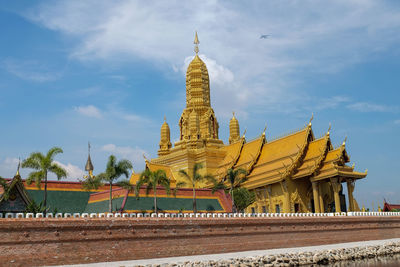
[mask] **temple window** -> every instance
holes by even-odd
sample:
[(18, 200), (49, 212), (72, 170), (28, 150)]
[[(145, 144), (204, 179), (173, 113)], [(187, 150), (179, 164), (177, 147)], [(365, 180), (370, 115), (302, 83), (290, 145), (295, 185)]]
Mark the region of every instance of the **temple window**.
[(251, 213), (255, 214), (253, 213), (255, 213), (255, 208), (253, 207), (251, 207)]
[(295, 213), (299, 213), (300, 211), (300, 207), (299, 203), (295, 203), (294, 206), (294, 211)]
[(275, 206), (275, 211), (276, 213), (280, 213), (280, 206), (281, 205), (277, 204)]
[(266, 206), (262, 206), (262, 213), (267, 213), (267, 211)]

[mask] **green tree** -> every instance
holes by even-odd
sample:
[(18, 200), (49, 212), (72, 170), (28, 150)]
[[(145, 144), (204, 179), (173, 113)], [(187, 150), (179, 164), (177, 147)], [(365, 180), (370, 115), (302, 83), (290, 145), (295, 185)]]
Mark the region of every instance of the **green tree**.
[(201, 163), (195, 163), (191, 175), (190, 175), (184, 170), (179, 170), (179, 174), (186, 180), (185, 184), (190, 185), (188, 186), (192, 187), (193, 193), (193, 212), (197, 214), (196, 195), (196, 188), (199, 183), (207, 181), (209, 182), (213, 182), (215, 185), (215, 178), (211, 175), (208, 174), (204, 175), (199, 174), (199, 170), (203, 167)]
[(138, 181), (137, 182), (135, 189), (136, 196), (139, 197), (139, 195), (140, 189), (142, 185), (146, 185), (146, 196), (151, 191), (149, 190), (153, 190), (154, 200), (154, 209), (155, 213), (158, 213), (157, 202), (157, 186), (161, 186), (165, 188), (168, 195), (169, 195), (170, 191), (170, 181), (166, 174), (167, 173), (163, 170), (158, 170), (154, 171), (154, 172), (148, 169), (146, 169), (146, 170), (142, 172)]
[(81, 184), (82, 188), (86, 190), (87, 191), (96, 190), (104, 184), (102, 181), (101, 177), (95, 176), (92, 177), (88, 176), (87, 178), (80, 182), (83, 184)]
[(6, 201), (9, 197), (10, 189), (7, 180), (6, 180), (0, 176), (0, 185), (3, 189), (3, 193), (2, 195)]
[(39, 152), (35, 152), (31, 153), (29, 157), (22, 162), (22, 168), (30, 168), (36, 170), (30, 173), (26, 181), (29, 186), (34, 180), (37, 186), (40, 190), (42, 179), (44, 179), (44, 184), (45, 184), (43, 205), (45, 214), (47, 209), (47, 183), (48, 173), (54, 173), (57, 177), (58, 180), (67, 176), (67, 171), (56, 163), (54, 161), (54, 157), (58, 154), (63, 153), (62, 149), (58, 147), (53, 147), (48, 151), (46, 155)]
[(99, 174), (98, 177), (101, 181), (108, 182), (110, 187), (109, 198), (109, 211), (111, 214), (112, 210), (112, 190), (113, 182), (123, 175), (125, 175), (127, 179), (129, 176), (129, 172), (132, 168), (132, 163), (128, 160), (124, 159), (117, 162), (117, 160), (115, 156), (110, 154), (107, 164), (105, 172)]
[(233, 195), (236, 207), (239, 212), (243, 212), (248, 206), (255, 202), (256, 197), (254, 192), (250, 192), (248, 189), (239, 187), (240, 188), (235, 188), (233, 191)]
[(240, 168), (239, 169), (235, 169), (229, 168), (231, 169), (228, 169), (226, 174), (223, 180), (228, 182), (229, 184), (229, 191), (232, 201), (232, 212), (236, 212), (235, 199), (234, 201), (233, 191), (235, 188), (239, 188), (247, 179), (246, 175), (247, 173), (244, 169)]

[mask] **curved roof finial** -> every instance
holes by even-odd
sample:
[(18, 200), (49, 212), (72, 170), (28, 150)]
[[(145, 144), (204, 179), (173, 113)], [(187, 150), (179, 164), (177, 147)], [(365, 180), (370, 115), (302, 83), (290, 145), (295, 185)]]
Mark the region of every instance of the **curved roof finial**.
[(347, 140), (347, 136), (346, 136), (342, 144), (342, 146), (345, 146)]
[(20, 157), (17, 159), (19, 160), (17, 169), (16, 176), (19, 176), (20, 174), (20, 166), (21, 164)]
[(245, 128), (242, 138), (245, 138), (245, 133), (246, 135), (247, 128)]
[(330, 134), (331, 126), (331, 122), (329, 122), (329, 125), (327, 133), (329, 135)]
[(267, 128), (267, 124), (266, 122), (262, 135), (266, 136), (265, 135), (266, 130)]
[(309, 121), (309, 126), (311, 126), (311, 123), (314, 117), (314, 113), (312, 113), (312, 115)]
[(197, 55), (199, 51), (199, 49), (198, 44), (200, 43), (198, 38), (197, 31), (195, 33), (195, 37), (194, 42), (195, 46), (194, 50), (196, 54)]

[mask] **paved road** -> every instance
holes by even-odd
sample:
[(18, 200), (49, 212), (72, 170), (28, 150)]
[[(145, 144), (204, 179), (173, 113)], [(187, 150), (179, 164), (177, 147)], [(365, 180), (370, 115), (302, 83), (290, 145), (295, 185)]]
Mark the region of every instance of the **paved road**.
[(176, 263), (189, 261), (193, 262), (197, 261), (218, 260), (226, 260), (231, 258), (246, 257), (262, 256), (267, 255), (289, 253), (293, 253), (309, 251), (315, 251), (327, 249), (349, 248), (354, 247), (375, 245), (379, 245), (391, 242), (400, 242), (400, 238), (394, 238), (396, 239), (377, 240), (358, 242), (341, 243), (328, 245), (303, 247), (277, 249), (261, 250), (239, 252), (218, 254), (214, 254), (190, 256), (174, 257), (153, 259), (137, 260), (109, 262), (86, 264), (70, 265), (64, 265), (62, 266), (85, 267), (131, 267), (139, 265), (155, 264)]

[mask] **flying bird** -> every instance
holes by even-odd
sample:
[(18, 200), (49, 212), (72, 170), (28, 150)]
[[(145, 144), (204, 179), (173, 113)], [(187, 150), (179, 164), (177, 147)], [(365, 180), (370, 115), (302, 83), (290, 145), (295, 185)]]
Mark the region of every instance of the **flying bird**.
[(262, 35), (261, 34), (260, 39), (266, 39), (271, 35)]

